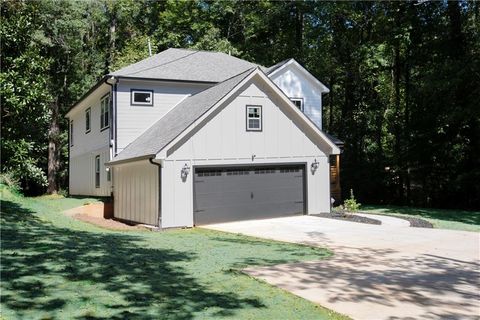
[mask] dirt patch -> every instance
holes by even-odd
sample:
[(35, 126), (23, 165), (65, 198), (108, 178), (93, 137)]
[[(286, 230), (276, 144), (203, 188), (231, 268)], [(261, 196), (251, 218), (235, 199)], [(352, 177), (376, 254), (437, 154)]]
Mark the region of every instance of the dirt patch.
[(95, 217), (91, 215), (85, 214), (76, 214), (72, 216), (72, 217), (78, 220), (85, 222), (104, 228), (114, 230), (131, 230), (146, 229), (136, 225), (130, 225), (111, 219), (107, 219)]
[(94, 203), (74, 208), (66, 211), (63, 213), (75, 219), (95, 225), (104, 228), (112, 230), (147, 230), (149, 229), (141, 225), (130, 225), (116, 220), (104, 218), (105, 206), (103, 203)]

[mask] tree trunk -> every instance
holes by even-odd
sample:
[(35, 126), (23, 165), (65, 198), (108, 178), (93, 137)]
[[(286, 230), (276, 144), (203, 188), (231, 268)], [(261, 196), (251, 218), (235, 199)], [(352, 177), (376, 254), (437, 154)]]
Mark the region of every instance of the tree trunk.
[(51, 116), (49, 132), (48, 139), (49, 139), (48, 152), (48, 166), (47, 175), (48, 183), (47, 194), (56, 194), (58, 190), (57, 176), (59, 164), (59, 139), (60, 135), (59, 118), (59, 112), (58, 99), (51, 103)]

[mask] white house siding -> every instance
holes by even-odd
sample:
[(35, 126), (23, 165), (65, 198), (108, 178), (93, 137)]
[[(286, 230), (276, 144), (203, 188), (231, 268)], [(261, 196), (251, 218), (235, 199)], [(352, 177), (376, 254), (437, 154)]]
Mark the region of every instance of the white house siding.
[[(164, 162), (161, 181), (162, 187), (162, 227), (170, 227), (193, 226), (193, 171), (195, 166), (212, 165), (252, 165), (288, 163), (306, 163), (307, 195), (307, 214), (330, 211), (330, 191), (328, 158), (320, 148), (306, 136), (280, 108), (272, 102), (260, 88), (252, 84), (183, 144), (170, 151)], [(246, 106), (251, 104), (262, 105), (263, 123), (263, 132), (246, 132)], [(186, 179), (182, 181), (181, 170), (185, 163), (192, 168)], [(315, 173), (310, 172), (311, 165), (316, 159), (320, 166)], [(252, 161), (252, 155), (256, 156)]]
[[(69, 121), (73, 121), (73, 146), (70, 146), (69, 161), (69, 191), (71, 195), (111, 196), (111, 182), (107, 181), (107, 173), (104, 163), (110, 160), (109, 142), (110, 138), (109, 128), (101, 131), (100, 116), (100, 99), (110, 92), (110, 87), (107, 85), (103, 85), (84, 100), (68, 115)], [(95, 188), (95, 157), (100, 154), (100, 188)], [(85, 127), (85, 110), (91, 108), (90, 132), (86, 134)]]
[(271, 78), (274, 83), (290, 98), (303, 98), (304, 102), (304, 112), (321, 130), (322, 126), (322, 97), (320, 89), (304, 76), (297, 68), (294, 64), (290, 64), (283, 69), (278, 71), (278, 73), (274, 73)]
[[(184, 83), (173, 83), (154, 81), (137, 81), (120, 79), (117, 86), (117, 153), (119, 153), (129, 144), (148, 128), (161, 118), (165, 114), (181, 101), (190, 95), (197, 93), (205, 89), (209, 86), (204, 84)], [(153, 106), (131, 106), (131, 89), (136, 89), (153, 90), (154, 93)]]
[(158, 166), (152, 164), (147, 160), (118, 165), (113, 167), (113, 172), (115, 181), (114, 196), (114, 214), (115, 218), (144, 223), (144, 224), (157, 225), (158, 223), (159, 181)]
[[(107, 181), (107, 172), (104, 165), (105, 162), (109, 161), (110, 153), (109, 147), (105, 147), (73, 157), (70, 157), (69, 192), (72, 195), (111, 196), (111, 182)], [(98, 189), (95, 185), (95, 159), (98, 154), (100, 157), (100, 186)]]

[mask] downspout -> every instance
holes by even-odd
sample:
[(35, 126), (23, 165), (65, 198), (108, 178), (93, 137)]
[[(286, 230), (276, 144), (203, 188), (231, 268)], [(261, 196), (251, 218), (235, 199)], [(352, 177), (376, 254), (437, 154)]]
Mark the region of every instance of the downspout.
[(158, 230), (162, 230), (162, 224), (161, 205), (161, 200), (162, 194), (161, 189), (162, 191), (161, 184), (161, 171), (162, 165), (159, 163), (152, 161), (156, 158), (155, 157), (154, 155), (153, 157), (149, 158), (149, 162), (154, 165), (158, 167), (158, 214), (158, 220), (157, 224)]
[[(110, 86), (111, 88), (111, 92), (110, 97), (111, 95), (110, 104), (110, 113), (109, 111), (111, 123), (109, 133), (110, 131), (110, 147), (114, 148), (113, 153), (111, 156), (112, 160), (116, 153), (116, 138), (117, 140), (116, 131), (116, 122), (117, 124), (116, 117), (116, 106), (117, 102), (116, 95), (117, 80), (118, 79), (113, 76), (109, 78), (105, 78), (104, 83)], [(108, 80), (112, 79), (115, 83), (109, 83)]]
[[(112, 160), (116, 153), (113, 149), (116, 148), (116, 134), (114, 134), (114, 127), (116, 133), (116, 93), (117, 79), (113, 76), (109, 78), (107, 76), (103, 82), (111, 87), (110, 94), (109, 117), (110, 117), (109, 121), (110, 125), (109, 134), (110, 134), (109, 138), (110, 160)], [(110, 173), (111, 193), (112, 202), (113, 200), (114, 176), (112, 171)], [(108, 82), (111, 78), (114, 82), (113, 84)], [(112, 170), (111, 166), (108, 170)], [(115, 103), (115, 108), (113, 107)], [(114, 121), (112, 121), (115, 120), (115, 124)]]

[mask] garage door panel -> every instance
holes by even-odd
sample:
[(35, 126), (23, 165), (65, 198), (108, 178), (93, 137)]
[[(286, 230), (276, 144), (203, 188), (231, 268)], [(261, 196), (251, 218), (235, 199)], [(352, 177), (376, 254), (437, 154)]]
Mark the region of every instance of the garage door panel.
[(302, 166), (270, 166), (265, 167), (219, 168), (196, 168), (195, 173), (195, 178), (194, 182), (195, 192), (194, 198), (195, 220), (196, 225), (230, 221), (276, 217), (304, 213), (304, 176)]

